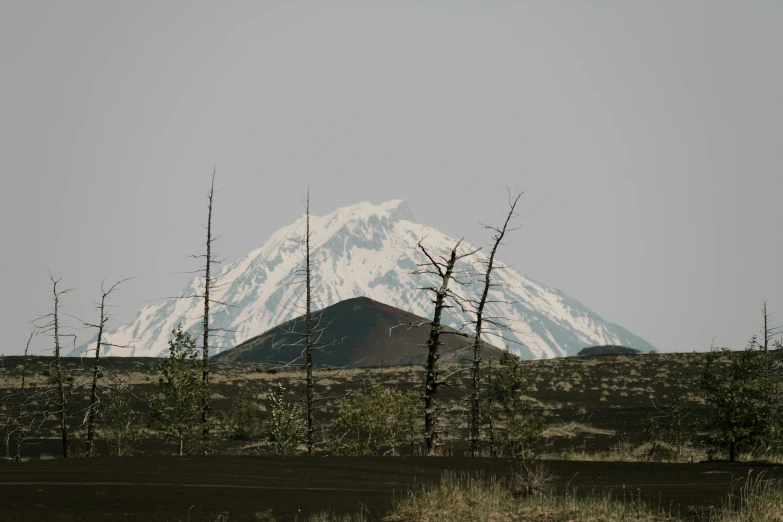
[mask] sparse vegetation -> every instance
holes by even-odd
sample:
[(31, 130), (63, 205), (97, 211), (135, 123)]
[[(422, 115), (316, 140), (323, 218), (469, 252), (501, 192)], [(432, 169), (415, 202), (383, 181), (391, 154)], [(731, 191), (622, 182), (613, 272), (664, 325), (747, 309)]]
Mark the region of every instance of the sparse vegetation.
[(205, 392), (203, 384), (201, 363), (195, 341), (187, 332), (183, 331), (180, 323), (172, 333), (174, 337), (169, 343), (169, 354), (160, 365), (161, 376), (157, 382), (156, 391), (147, 399), (153, 427), (159, 431), (164, 437), (175, 445), (178, 455), (192, 455), (204, 452), (202, 434), (201, 403), (201, 395)]
[[(531, 456), (577, 462), (697, 462), (709, 458), (698, 442), (706, 442), (715, 458), (732, 457), (726, 434), (734, 434), (736, 460), (761, 458), (777, 462), (779, 429), (774, 420), (779, 404), (778, 370), (781, 351), (765, 350), (753, 339), (745, 352), (717, 351), (705, 354), (612, 355), (525, 361), (507, 354), (486, 366), (482, 388), (486, 402), (482, 420), (498, 457), (525, 457), (513, 468), (483, 479), (452, 477), (399, 500), (384, 520), (505, 520), (532, 519), (564, 520), (594, 517), (606, 520), (678, 520), (672, 514), (603, 497), (577, 497), (552, 488), (545, 460), (530, 461)], [(203, 378), (197, 342), (178, 326), (170, 342), (169, 356), (158, 363), (122, 361), (122, 371), (108, 365), (101, 382), (111, 392), (102, 397), (97, 441), (105, 443), (110, 455), (131, 455), (148, 446), (149, 439), (157, 435), (169, 441), (181, 455), (203, 454), (202, 408)], [(419, 394), (412, 391), (421, 384), (424, 369), (414, 366), (377, 369), (322, 369), (313, 381), (313, 396), (320, 398), (318, 454), (343, 456), (420, 455), (422, 436)], [(221, 452), (293, 456), (305, 453), (307, 422), (300, 400), (306, 368), (293, 365), (216, 364), (210, 376), (210, 396), (223, 438)], [(456, 457), (471, 454), (470, 395), (472, 377), (466, 365), (439, 364), (439, 373), (450, 376), (438, 399), (439, 454)], [(745, 490), (743, 503), (734, 502), (731, 510), (714, 510), (713, 520), (776, 520), (775, 491), (759, 481)], [(16, 390), (20, 376), (25, 376), (25, 390), (45, 389), (55, 399), (56, 374), (46, 359), (26, 358), (13, 365), (0, 364), (0, 383)], [(90, 397), (78, 391), (85, 381), (71, 361), (64, 360), (60, 369), (72, 410), (86, 412)], [(312, 520), (367, 520), (369, 514), (361, 509), (350, 515), (338, 511), (322, 514)], [(9, 393), (0, 412), (6, 427), (13, 427), (14, 395)], [(51, 410), (39, 436), (52, 438), (59, 417), (56, 410)], [(137, 407), (143, 394), (153, 432), (145, 429), (147, 412)], [(756, 439), (739, 439), (737, 433), (755, 435)], [(628, 419), (629, 407), (642, 413)], [(717, 419), (731, 419), (735, 424), (718, 424)], [(472, 499), (475, 491), (483, 491), (481, 500)], [(694, 434), (691, 427), (697, 424), (704, 431)], [(272, 521), (272, 512), (258, 511)]]
[(302, 410), (298, 405), (289, 403), (284, 400), (285, 389), (279, 382), (274, 391), (268, 398), (270, 417), (265, 426), (265, 430), (272, 454), (277, 455), (290, 455), (295, 453), (299, 445), (305, 441), (306, 429), (306, 422), (303, 417)]
[[(783, 483), (767, 479), (761, 474), (740, 479), (744, 483), (736, 494), (729, 494), (722, 505), (701, 517), (694, 513), (672, 511), (670, 506), (653, 506), (634, 496), (629, 500), (616, 498), (610, 493), (595, 493), (577, 496), (573, 490), (555, 494), (546, 487), (520, 490), (516, 476), (509, 481), (492, 477), (485, 477), (462, 473), (446, 472), (437, 484), (424, 486), (397, 500), (391, 511), (382, 519), (386, 522), (418, 521), (423, 522), (491, 522), (542, 521), (551, 522), (593, 521), (610, 522), (679, 522), (687, 520), (709, 520), (713, 522), (777, 522), (783, 519)], [(311, 522), (361, 522), (367, 520), (363, 514), (335, 514), (324, 512), (307, 518)], [(546, 468), (538, 468), (535, 474), (546, 477)]]
[(132, 402), (134, 397), (130, 386), (121, 380), (116, 384), (103, 413), (102, 432), (112, 456), (122, 457), (132, 455), (137, 449), (145, 434), (144, 427), (145, 423), (144, 414), (133, 406)]
[(779, 405), (776, 400), (779, 395), (780, 383), (775, 381), (767, 370), (766, 352), (758, 347), (755, 336), (744, 351), (735, 352), (725, 348), (712, 351), (705, 356), (697, 385), (700, 394), (711, 408), (711, 415), (701, 423), (701, 428), (708, 432), (706, 442), (715, 450), (728, 452), (729, 461), (735, 461), (738, 452), (765, 452), (776, 444), (779, 433), (778, 417)]
[(370, 389), (350, 396), (342, 401), (337, 419), (334, 424), (335, 438), (333, 445), (333, 453), (340, 455), (374, 455), (394, 453), (401, 444), (412, 445), (416, 439), (415, 429), (417, 417), (420, 407), (420, 396), (414, 392), (405, 392), (386, 388), (374, 383)]
[(527, 383), (522, 374), (522, 366), (519, 358), (506, 352), (500, 362), (499, 366), (492, 369), (493, 375), (491, 381), (492, 404), (496, 405), (496, 411), (488, 409), (486, 414), (491, 417), (494, 428), (495, 443), (503, 455), (514, 457), (528, 457), (532, 456), (543, 428), (543, 416), (533, 412), (530, 399), (524, 396), (527, 391)]
[(676, 461), (681, 460), (690, 446), (696, 431), (696, 427), (692, 420), (693, 411), (684, 395), (678, 393), (665, 412), (659, 408), (656, 413), (648, 415), (643, 424), (643, 428), (647, 441), (650, 445), (650, 455), (659, 455), (672, 458)]
[(569, 492), (562, 494), (543, 494), (542, 490), (533, 494), (514, 494), (513, 490), (517, 489), (513, 480), (511, 485), (501, 479), (448, 472), (437, 485), (424, 487), (397, 502), (393, 510), (384, 520), (391, 522), (416, 520), (424, 522), (513, 521), (523, 520), (556, 522), (598, 520), (606, 522), (624, 521), (645, 522), (675, 520), (665, 512), (654, 510), (640, 500), (624, 501), (601, 495), (577, 497)]
[(245, 382), (236, 385), (237, 390), (231, 401), (231, 405), (228, 410), (221, 412), (221, 423), (224, 435), (228, 440), (245, 441), (255, 441), (262, 433), (261, 419), (259, 415), (261, 406), (258, 399), (259, 391), (253, 383)]

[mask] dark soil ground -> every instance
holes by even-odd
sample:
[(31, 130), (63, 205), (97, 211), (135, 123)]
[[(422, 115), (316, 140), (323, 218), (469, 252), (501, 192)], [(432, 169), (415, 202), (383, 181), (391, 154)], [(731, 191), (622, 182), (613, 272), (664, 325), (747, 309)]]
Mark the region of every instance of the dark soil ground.
[[(563, 358), (523, 362), (523, 369), (531, 387), (527, 393), (552, 429), (572, 425), (566, 433), (550, 433), (539, 441), (541, 450), (550, 456), (567, 458), (573, 452), (592, 453), (609, 451), (622, 441), (637, 446), (643, 442), (642, 422), (649, 415), (665, 414), (669, 402), (680, 393), (689, 398), (696, 414), (703, 415), (707, 411), (694, 392), (691, 383), (697, 374), (702, 353), (625, 356), (611, 355)], [(236, 364), (216, 363), (213, 368), (213, 407), (216, 412), (230, 408), (239, 387), (251, 385), (257, 390), (260, 404), (264, 405), (264, 397), (280, 382), (288, 391), (288, 402), (304, 396), (304, 372), (294, 368), (279, 369), (257, 364)], [(338, 370), (317, 370), (316, 395), (340, 397), (348, 393), (362, 393), (373, 382), (405, 391), (421, 391), (424, 379), (423, 366), (368, 368)], [(443, 410), (441, 416), (448, 454), (458, 455), (464, 453), (467, 434), (469, 367), (450, 376), (450, 386), (440, 387), (439, 403)], [(159, 358), (113, 358), (104, 359), (103, 397), (110, 395), (111, 383), (120, 378), (132, 385), (139, 398), (154, 389)], [(66, 359), (65, 369), (75, 392), (70, 396), (75, 417), (83, 416), (89, 374), (89, 360)], [(21, 357), (0, 357), (0, 396), (13, 393), (18, 385)], [(53, 417), (44, 427), (45, 436), (29, 445), (28, 456), (57, 455), (57, 419)], [(51, 358), (36, 356), (28, 386), (46, 387)], [(339, 410), (339, 400), (319, 402), (316, 420), (319, 425), (329, 424)], [(144, 443), (145, 454), (154, 451), (161, 446), (155, 440)], [(262, 407), (258, 414), (263, 422), (267, 414)], [(0, 457), (6, 454), (0, 439)], [(145, 409), (144, 401), (138, 401), (138, 408)]]
[[(82, 520), (87, 521), (125, 520), (130, 521), (214, 521), (223, 513), (226, 520), (255, 520), (255, 514), (271, 509), (277, 520), (304, 520), (308, 514), (326, 511), (354, 513), (363, 508), (374, 520), (388, 511), (394, 498), (421, 484), (436, 481), (444, 471), (483, 472), (484, 476), (508, 474), (514, 463), (506, 459), (475, 459), (451, 457), (424, 458), (418, 457), (240, 457), (217, 456), (187, 458), (165, 457), (137, 457), (118, 459), (75, 459), (2, 463), (0, 470), (0, 521)], [(555, 488), (577, 488), (577, 494), (610, 491), (615, 498), (641, 498), (672, 513), (693, 514), (721, 504), (730, 490), (740, 488), (750, 469), (780, 478), (783, 474), (771, 466), (721, 463), (683, 464), (548, 461), (547, 465), (556, 475)]]
[[(442, 387), (439, 396), (445, 457), (287, 458), (266, 457), (261, 441), (221, 441), (220, 455), (206, 458), (171, 458), (172, 447), (151, 432), (140, 448), (138, 457), (61, 460), (57, 418), (52, 413), (35, 438), (26, 442), (23, 453), (24, 463), (0, 462), (0, 520), (206, 520), (216, 520), (220, 513), (228, 512), (228, 520), (254, 520), (254, 514), (271, 508), (279, 520), (295, 520), (300, 509), (303, 514), (331, 509), (354, 512), (362, 505), (376, 518), (388, 510), (393, 498), (415, 485), (438, 479), (445, 469), (507, 475), (512, 464), (506, 459), (470, 459), (463, 456), (466, 450), (469, 373), (454, 366), (449, 387)], [(644, 441), (642, 422), (648, 415), (666, 414), (668, 404), (677, 394), (687, 397), (697, 417), (709, 412), (692, 388), (703, 354), (572, 357), (522, 363), (536, 411), (546, 417), (546, 429), (539, 441), (539, 451), (558, 478), (555, 484), (562, 488), (569, 484), (582, 494), (607, 488), (620, 498), (640, 497), (683, 514), (721, 505), (731, 486), (747, 476), (748, 470), (770, 470), (767, 476), (781, 476), (772, 466), (699, 461), (707, 458), (703, 446), (693, 445), (693, 464), (668, 464), (657, 462), (618, 462), (646, 458), (638, 450)], [(279, 382), (287, 388), (290, 402), (304, 395), (304, 372), (294, 368), (282, 370), (255, 364), (215, 364), (213, 412), (229, 409), (239, 387), (252, 386), (258, 393), (260, 421), (266, 420), (265, 397)], [(403, 390), (421, 390), (424, 376), (421, 366), (318, 371), (317, 393), (334, 397), (363, 392), (373, 382)], [(104, 361), (103, 401), (111, 401), (111, 385), (122, 377), (140, 398), (154, 389), (159, 359), (111, 358)], [(83, 428), (78, 425), (86, 406), (85, 387), (89, 374), (89, 362), (73, 359), (65, 363), (71, 394), (73, 449), (83, 448)], [(12, 396), (20, 382), (21, 357), (0, 357), (0, 398)], [(50, 358), (38, 357), (27, 385), (37, 389), (50, 386)], [(339, 400), (320, 402), (315, 423), (327, 427), (339, 410)], [(0, 400), (0, 420), (11, 413), (8, 402)], [(100, 455), (108, 453), (99, 428), (97, 448)], [(0, 430), (0, 457), (6, 457), (5, 433)], [(144, 411), (145, 403), (139, 399), (137, 407)]]

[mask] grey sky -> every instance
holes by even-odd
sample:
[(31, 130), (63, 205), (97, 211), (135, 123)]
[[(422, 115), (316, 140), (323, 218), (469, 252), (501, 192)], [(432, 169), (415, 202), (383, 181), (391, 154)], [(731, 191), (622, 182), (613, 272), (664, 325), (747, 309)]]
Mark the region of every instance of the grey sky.
[[(21, 353), (32, 319), (50, 307), (47, 267), (77, 290), (63, 299), (64, 311), (93, 321), (100, 280), (138, 276), (115, 293), (116, 317), (129, 321), (144, 302), (178, 292), (186, 278), (171, 273), (195, 268), (183, 257), (201, 248), (207, 187), (213, 163), (217, 164), (216, 222), (224, 254), (238, 256), (262, 244), (270, 234), (302, 214), (299, 196), (309, 183), (316, 215), (361, 201), (408, 200), (419, 221), (478, 244), (488, 237), (476, 222), (502, 219), (506, 184), (530, 190), (523, 200), (521, 226), (499, 256), (540, 282), (558, 287), (607, 319), (625, 327), (665, 351), (704, 350), (713, 341), (739, 349), (760, 326), (759, 307), (766, 298), (777, 322), (783, 322), (783, 77), (781, 69), (783, 2), (600, 2), (381, 2), (11, 1), (0, 2), (0, 147), (3, 292), (0, 353)], [(50, 349), (50, 340), (38, 339), (36, 351)]]

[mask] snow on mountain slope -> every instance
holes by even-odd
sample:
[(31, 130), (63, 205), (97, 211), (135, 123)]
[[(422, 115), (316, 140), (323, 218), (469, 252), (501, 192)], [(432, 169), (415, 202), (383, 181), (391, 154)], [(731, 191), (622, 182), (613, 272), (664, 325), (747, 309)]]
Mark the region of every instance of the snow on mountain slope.
[[(395, 200), (376, 205), (365, 202), (339, 209), (323, 217), (311, 216), (311, 230), (314, 236), (312, 253), (316, 308), (322, 308), (352, 297), (365, 296), (424, 317), (432, 315), (431, 295), (419, 289), (425, 281), (419, 276), (410, 274), (426, 259), (416, 246), (421, 237), (429, 251), (447, 255), (457, 240), (416, 221), (404, 200)], [(486, 341), (527, 358), (542, 358), (574, 354), (588, 345), (617, 344), (648, 350), (654, 347), (621, 327), (607, 322), (579, 303), (556, 289), (537, 283), (516, 270), (508, 268), (493, 272), (493, 279), (505, 286), (493, 290), (492, 299), (514, 304), (487, 303), (485, 314), (504, 318), (518, 332), (503, 335), (518, 342), (507, 342), (497, 337), (488, 337)], [(234, 306), (220, 309), (211, 322), (212, 328), (224, 328), (234, 333), (213, 340), (214, 352), (221, 352), (300, 314), (288, 304), (302, 285), (293, 285), (299, 278), (295, 272), (303, 263), (301, 239), (306, 228), (303, 218), (277, 231), (259, 248), (222, 270), (232, 284), (216, 291), (214, 299)], [(106, 336), (106, 342), (117, 345), (132, 345), (131, 349), (105, 347), (106, 355), (164, 356), (172, 331), (179, 322), (194, 335), (201, 331), (200, 316), (203, 306), (202, 298), (166, 300), (144, 307), (132, 323), (121, 326)], [(468, 315), (455, 308), (444, 312), (444, 324), (457, 327), (470, 319)], [(466, 270), (487, 256), (483, 251), (457, 265), (459, 270)], [(182, 294), (202, 293), (203, 279), (196, 277)], [(457, 289), (480, 296), (481, 282), (477, 277), (472, 286)], [(92, 344), (86, 343), (77, 352), (92, 350)]]

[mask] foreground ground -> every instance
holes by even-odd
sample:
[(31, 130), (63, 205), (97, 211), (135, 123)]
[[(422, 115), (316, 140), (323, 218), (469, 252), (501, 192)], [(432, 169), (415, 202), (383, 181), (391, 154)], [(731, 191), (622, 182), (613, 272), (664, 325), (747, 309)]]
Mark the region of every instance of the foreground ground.
[[(473, 459), (458, 457), (423, 458), (419, 457), (239, 457), (223, 456), (183, 458), (142, 456), (129, 458), (74, 459), (0, 463), (0, 521), (86, 520), (171, 521), (257, 520), (256, 514), (270, 510), (277, 521), (306, 520), (310, 514), (330, 510), (340, 513), (355, 513), (362, 508), (372, 521), (388, 511), (394, 498), (417, 486), (437, 481), (445, 470), (503, 476), (511, 472), (515, 462), (507, 459)], [(734, 464), (713, 462), (697, 464), (547, 461), (547, 466), (555, 474), (554, 487), (560, 491), (576, 489), (578, 495), (609, 491), (617, 499), (640, 498), (675, 514), (695, 515), (720, 506), (730, 491), (740, 489), (750, 473), (765, 472), (765, 478), (783, 478), (783, 471), (769, 465)]]

